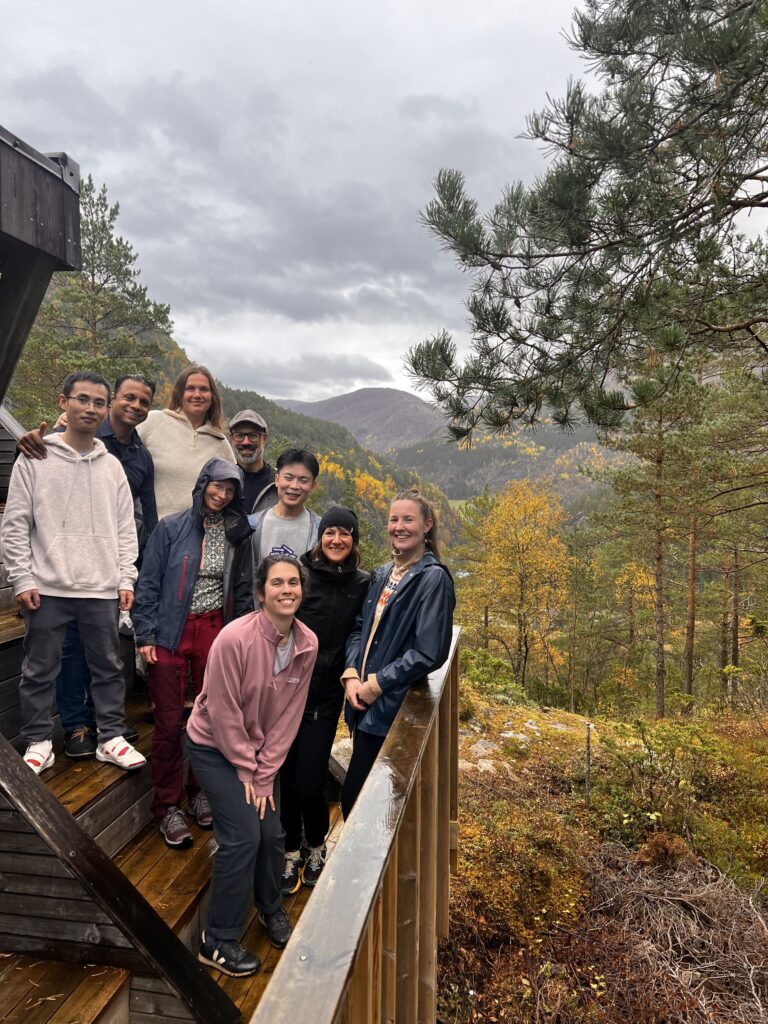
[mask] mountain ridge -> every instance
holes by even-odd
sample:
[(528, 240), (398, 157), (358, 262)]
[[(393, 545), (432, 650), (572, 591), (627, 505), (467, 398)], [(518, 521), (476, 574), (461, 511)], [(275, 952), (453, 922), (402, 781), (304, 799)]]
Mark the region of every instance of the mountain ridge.
[(441, 414), (421, 398), (399, 389), (368, 387), (315, 402), (273, 399), (276, 405), (314, 418), (334, 422), (346, 428), (360, 444), (380, 454), (421, 441), (444, 430), (445, 422)]

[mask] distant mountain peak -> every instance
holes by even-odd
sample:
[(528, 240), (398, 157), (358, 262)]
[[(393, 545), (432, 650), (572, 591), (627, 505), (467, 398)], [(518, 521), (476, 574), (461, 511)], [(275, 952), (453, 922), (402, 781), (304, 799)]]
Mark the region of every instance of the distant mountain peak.
[(392, 449), (416, 443), (429, 437), (444, 427), (444, 419), (431, 405), (415, 395), (395, 388), (383, 387), (366, 387), (321, 401), (307, 402), (292, 400), (274, 400), (282, 407), (320, 419), (341, 424), (365, 447), (382, 454)]

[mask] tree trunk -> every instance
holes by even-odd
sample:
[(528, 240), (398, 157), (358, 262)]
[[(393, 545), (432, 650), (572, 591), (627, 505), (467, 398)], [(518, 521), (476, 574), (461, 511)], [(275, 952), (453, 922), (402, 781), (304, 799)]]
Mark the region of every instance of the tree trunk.
[[(740, 594), (740, 561), (738, 548), (734, 548), (733, 555), (733, 565), (731, 595), (730, 641), (730, 664), (733, 670), (739, 667), (739, 616)], [(738, 677), (736, 672), (732, 671), (729, 674), (729, 693), (731, 701), (734, 700), (738, 687)]]
[(729, 643), (730, 607), (731, 601), (729, 583), (729, 565), (726, 557), (723, 567), (723, 584), (721, 618), (720, 635), (720, 660), (721, 682), (721, 698), (724, 705), (728, 701), (728, 674), (726, 670), (729, 663)]
[(665, 716), (665, 656), (664, 643), (665, 639), (664, 622), (665, 613), (663, 580), (664, 558), (664, 546), (662, 516), (661, 481), (663, 457), (659, 457), (656, 466), (657, 487), (654, 493), (655, 515), (654, 544), (654, 583), (655, 605), (655, 646), (656, 662), (655, 685), (655, 718), (660, 719)]
[(568, 652), (568, 686), (570, 698), (570, 709), (571, 713), (575, 713), (576, 708), (575, 695), (575, 656), (576, 634), (577, 622), (578, 620), (576, 607), (574, 602)]
[(685, 695), (693, 695), (693, 671), (695, 642), (697, 558), (697, 517), (693, 515), (690, 522), (688, 564), (687, 612), (686, 617), (686, 631), (683, 658), (683, 667), (682, 690)]
[(488, 634), (489, 626), (489, 606), (485, 604), (484, 609), (484, 649), (488, 651), (489, 643), (489, 638)]

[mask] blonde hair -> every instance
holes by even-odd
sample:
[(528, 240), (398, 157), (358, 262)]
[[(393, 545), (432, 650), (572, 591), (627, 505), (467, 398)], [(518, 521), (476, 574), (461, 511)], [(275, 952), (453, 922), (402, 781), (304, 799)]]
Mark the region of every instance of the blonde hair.
[(410, 501), (417, 504), (424, 520), (431, 519), (433, 524), (425, 534), (425, 547), (434, 554), (436, 558), (441, 559), (437, 541), (438, 519), (435, 505), (416, 489), (407, 489), (397, 492), (393, 498), (392, 503), (399, 501)]

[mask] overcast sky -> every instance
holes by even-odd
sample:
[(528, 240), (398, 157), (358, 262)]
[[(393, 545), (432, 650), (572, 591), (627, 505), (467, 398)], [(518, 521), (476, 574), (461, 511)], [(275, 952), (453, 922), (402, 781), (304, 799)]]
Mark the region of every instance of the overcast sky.
[(561, 35), (573, 10), (573, 0), (491, 0), (475, 5), (449, 0), (334, 0), (308, 0), (294, 5), (235, 0), (213, 3), (135, 0), (129, 5), (25, 0), (25, 4), (3, 4), (0, 26), (0, 124), (41, 151), (65, 150), (121, 203), (119, 230), (133, 243), (150, 297), (171, 304), (177, 341), (225, 382), (273, 397), (318, 399), (364, 386), (412, 387), (401, 368), (407, 347), (446, 326), (464, 337), (464, 298), (469, 284), (418, 221), (418, 212), (432, 196), (432, 179), (442, 166), (463, 169), (475, 198), (488, 208), (508, 181), (531, 178), (543, 164), (535, 144), (518, 139), (528, 113), (564, 92), (568, 74), (582, 71)]

